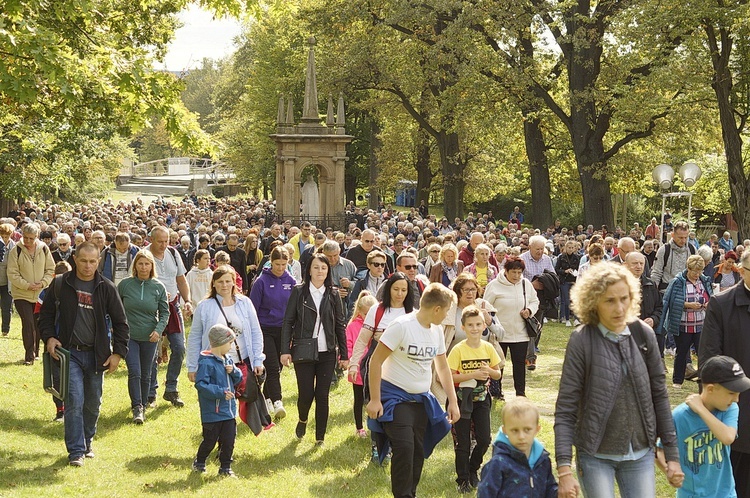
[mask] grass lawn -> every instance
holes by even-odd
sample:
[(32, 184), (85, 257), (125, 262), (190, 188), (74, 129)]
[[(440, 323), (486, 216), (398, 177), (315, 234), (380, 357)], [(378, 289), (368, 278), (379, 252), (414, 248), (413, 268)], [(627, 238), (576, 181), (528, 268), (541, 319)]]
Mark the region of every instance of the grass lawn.
[[(211, 457), (205, 477), (192, 473), (190, 467), (201, 438), (201, 427), (196, 393), (183, 370), (179, 388), (187, 406), (178, 410), (159, 397), (156, 409), (147, 410), (145, 425), (132, 425), (127, 385), (127, 371), (123, 361), (118, 372), (105, 378), (103, 405), (97, 435), (94, 441), (95, 458), (87, 460), (83, 468), (68, 467), (63, 437), (63, 425), (52, 421), (55, 406), (41, 387), (42, 365), (24, 366), (19, 362), (23, 357), (19, 318), (14, 314), (11, 335), (0, 338), (0, 428), (2, 468), (0, 475), (0, 496), (132, 496), (137, 494), (174, 495), (288, 497), (389, 497), (389, 472), (370, 463), (369, 440), (356, 439), (351, 411), (351, 387), (345, 380), (331, 393), (331, 412), (325, 446), (314, 446), (314, 415), (306, 438), (299, 443), (294, 436), (296, 388), (293, 372), (287, 369), (282, 375), (288, 417), (271, 430), (256, 438), (245, 425), (239, 424), (233, 469), (241, 479), (229, 480), (217, 478), (218, 465)], [(527, 394), (541, 409), (543, 416), (540, 437), (549, 452), (554, 453), (552, 425), (554, 406), (566, 340), (570, 330), (558, 324), (546, 324), (537, 370), (528, 376)], [(424, 497), (457, 497), (451, 442), (448, 436), (426, 463), (418, 493)], [(669, 391), (674, 406), (697, 387), (690, 382), (682, 392)], [(675, 496), (665, 479), (659, 474), (657, 496)], [(499, 429), (499, 403), (493, 407), (493, 431)], [(507, 374), (504, 384), (506, 393), (512, 391), (512, 381)], [(162, 383), (166, 371), (163, 366), (158, 372)]]

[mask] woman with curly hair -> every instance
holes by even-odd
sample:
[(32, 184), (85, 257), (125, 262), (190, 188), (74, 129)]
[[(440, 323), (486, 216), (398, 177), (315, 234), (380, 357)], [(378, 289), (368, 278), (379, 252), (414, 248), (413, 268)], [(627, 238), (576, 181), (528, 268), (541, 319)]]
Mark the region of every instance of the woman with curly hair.
[[(655, 497), (654, 455), (657, 438), (661, 439), (667, 463), (667, 474), (671, 486), (680, 487), (684, 478), (680, 466), (674, 425), (665, 382), (665, 375), (653, 329), (639, 319), (640, 287), (634, 276), (622, 265), (604, 262), (591, 267), (572, 290), (574, 311), (583, 324), (571, 334), (566, 350), (555, 412), (555, 448), (559, 480), (559, 496), (576, 496), (580, 487), (585, 497), (615, 497), (615, 479), (622, 496)], [(573, 445), (576, 449), (578, 482), (572, 475)]]

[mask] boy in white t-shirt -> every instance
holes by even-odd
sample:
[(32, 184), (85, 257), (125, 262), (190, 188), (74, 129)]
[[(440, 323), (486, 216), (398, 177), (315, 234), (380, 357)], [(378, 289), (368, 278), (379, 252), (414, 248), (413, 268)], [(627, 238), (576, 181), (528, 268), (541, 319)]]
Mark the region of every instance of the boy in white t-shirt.
[[(445, 347), (442, 330), (440, 326), (456, 296), (441, 284), (434, 283), (427, 286), (423, 292), (418, 311), (395, 319), (383, 333), (370, 361), (369, 383), (371, 399), (367, 406), (368, 426), (377, 437), (379, 455), (384, 456), (391, 444), (393, 451), (391, 470), (392, 491), (394, 496), (415, 496), (425, 458), (429, 457), (435, 446), (450, 430), (450, 423), (460, 417), (459, 409), (450, 371), (445, 355)], [(432, 376), (431, 369), (433, 361), (440, 381), (448, 396), (448, 418), (436, 398), (429, 392)]]

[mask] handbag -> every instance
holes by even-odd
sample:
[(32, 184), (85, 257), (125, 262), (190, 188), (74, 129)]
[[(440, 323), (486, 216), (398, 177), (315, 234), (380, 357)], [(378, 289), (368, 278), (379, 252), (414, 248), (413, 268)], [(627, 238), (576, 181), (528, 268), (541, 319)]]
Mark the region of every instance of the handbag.
[[(542, 326), (538, 319), (532, 314), (528, 317), (524, 319), (527, 333), (530, 338), (534, 338), (538, 336), (541, 331)], [(526, 281), (522, 280), (522, 285), (524, 301), (524, 309), (526, 309), (526, 301), (525, 282)]]
[[(309, 363), (318, 361), (319, 357), (318, 344), (318, 337), (322, 324), (321, 320), (313, 336), (309, 338), (294, 337), (292, 343), (291, 349), (292, 363)], [(304, 323), (304, 307), (303, 310), (303, 318), (302, 323)]]

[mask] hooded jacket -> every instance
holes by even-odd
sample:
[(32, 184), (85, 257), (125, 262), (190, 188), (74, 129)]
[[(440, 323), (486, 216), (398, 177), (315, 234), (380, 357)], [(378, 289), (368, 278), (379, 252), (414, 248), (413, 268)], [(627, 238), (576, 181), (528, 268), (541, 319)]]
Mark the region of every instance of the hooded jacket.
[(257, 312), (258, 320), (262, 327), (281, 327), (289, 298), (296, 283), (295, 278), (286, 270), (281, 277), (277, 277), (270, 269), (263, 269), (261, 275), (257, 278), (252, 287), (249, 296)]
[[(129, 329), (124, 309), (116, 289), (111, 281), (105, 279), (96, 271), (94, 277), (95, 288), (92, 296), (95, 319), (95, 340), (93, 345), (96, 357), (97, 371), (107, 370), (103, 365), (112, 353), (117, 354), (124, 359), (128, 351)], [(62, 279), (59, 302), (59, 317), (56, 318), (56, 297), (54, 284), (48, 287), (39, 317), (39, 328), (41, 337), (45, 344), (51, 337), (56, 337), (65, 349), (69, 349), (78, 312), (78, 297), (73, 283), (76, 277), (75, 272), (69, 272), (57, 277)], [(107, 319), (111, 325), (111, 334), (109, 329)]]
[(529, 457), (512, 446), (506, 435), (500, 429), (493, 445), (493, 455), (489, 462), (483, 467), (477, 493), (477, 498), (496, 498), (515, 497), (538, 498), (557, 498), (558, 485), (553, 475), (549, 454), (538, 440), (534, 440)]
[(231, 374), (226, 373), (225, 363), (209, 350), (201, 352), (194, 384), (198, 394), (202, 423), (211, 423), (234, 419), (237, 415), (237, 405), (235, 397), (227, 400), (225, 396), (226, 391), (234, 392), (234, 388), (242, 379), (242, 372), (233, 364), (231, 359), (227, 358), (228, 364), (232, 364), (234, 368)]
[[(103, 277), (111, 281), (114, 281), (114, 270), (117, 252), (115, 244), (113, 242), (110, 246), (103, 249), (100, 258), (98, 269), (101, 273)], [(136, 255), (140, 249), (136, 245), (130, 244), (126, 252), (127, 256), (127, 263), (128, 273), (130, 273), (132, 262)]]
[(507, 279), (505, 269), (499, 271), (496, 279), (489, 283), (485, 290), (484, 299), (496, 309), (496, 315), (505, 330), (502, 343), (516, 343), (529, 341), (525, 322), (520, 313), (524, 306), (524, 281), (526, 292), (526, 306), (534, 316), (539, 307), (539, 300), (537, 294), (530, 281), (523, 277), (517, 284), (513, 284)]

